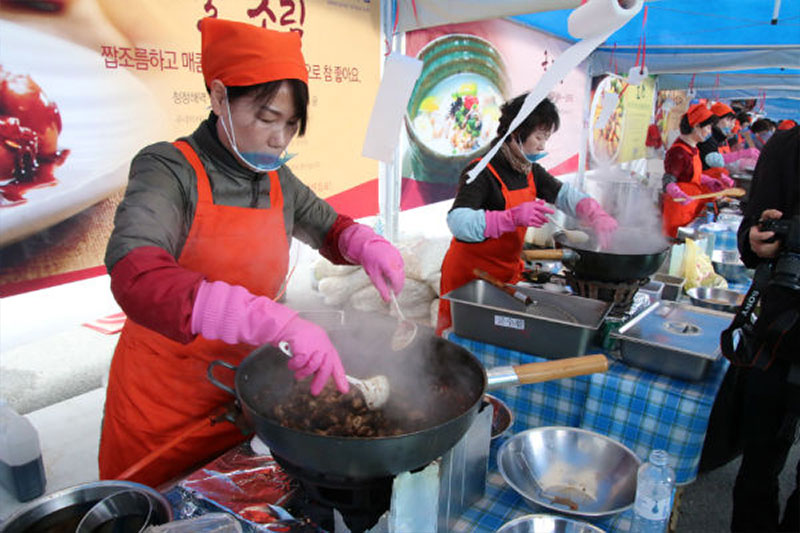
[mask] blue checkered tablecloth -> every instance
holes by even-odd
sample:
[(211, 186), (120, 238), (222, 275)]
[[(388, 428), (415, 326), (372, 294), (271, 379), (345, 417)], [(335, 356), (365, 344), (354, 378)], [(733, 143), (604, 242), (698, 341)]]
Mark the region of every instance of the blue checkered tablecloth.
[[(642, 460), (646, 460), (651, 449), (659, 448), (667, 450), (672, 457), (678, 484), (689, 483), (695, 479), (711, 407), (728, 365), (727, 360), (722, 359), (711, 367), (704, 381), (684, 381), (633, 368), (613, 360), (608, 372), (498, 390), (490, 392), (507, 403), (515, 418), (508, 436), (531, 427), (561, 425), (580, 427), (609, 436), (631, 448)], [(496, 451), (503, 438), (493, 440), (486, 496), (466, 511), (456, 525), (455, 531), (493, 532), (502, 524), (518, 516), (537, 511), (504, 482), (497, 470)], [(547, 359), (464, 338), (450, 333), (448, 339), (468, 349), (487, 367), (542, 361)], [(609, 519), (592, 521), (606, 531), (628, 531), (633, 511), (627, 511)]]

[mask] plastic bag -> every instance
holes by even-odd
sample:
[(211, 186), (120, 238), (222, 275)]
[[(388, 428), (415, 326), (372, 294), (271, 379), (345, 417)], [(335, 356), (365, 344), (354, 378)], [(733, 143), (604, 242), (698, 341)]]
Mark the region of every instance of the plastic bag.
[(686, 239), (686, 246), (683, 258), (683, 277), (685, 278), (684, 291), (696, 287), (701, 287), (728, 288), (727, 281), (721, 276), (714, 271), (711, 259), (708, 255), (702, 252), (695, 242), (691, 239)]

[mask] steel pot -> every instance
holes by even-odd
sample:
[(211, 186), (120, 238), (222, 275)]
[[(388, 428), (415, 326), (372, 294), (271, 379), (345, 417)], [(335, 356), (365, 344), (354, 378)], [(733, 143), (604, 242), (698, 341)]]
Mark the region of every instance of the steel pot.
[[(487, 374), (479, 360), (463, 347), (433, 335), (429, 329), (420, 332), (412, 345), (400, 352), (392, 352), (388, 347), (394, 324), (390, 319), (387, 326), (369, 328), (354, 326), (330, 332), (331, 339), (339, 350), (349, 374), (361, 377), (377, 374), (387, 375), (391, 385), (390, 397), (385, 409), (420, 409), (429, 416), (430, 425), (420, 430), (395, 436), (369, 438), (330, 436), (289, 428), (270, 416), (267, 407), (285, 399), (294, 385), (292, 373), (286, 366), (286, 358), (278, 349), (267, 346), (255, 350), (237, 367), (223, 361), (213, 361), (208, 369), (209, 379), (217, 386), (236, 396), (245, 418), (258, 436), (274, 453), (293, 464), (315, 472), (347, 479), (369, 479), (389, 476), (419, 468), (439, 457), (456, 444), (470, 426), (480, 406), (484, 393), (493, 385), (499, 387), (591, 373), (607, 369), (607, 360), (602, 356), (583, 357), (493, 369)], [(214, 370), (221, 366), (235, 371), (234, 388), (224, 385), (215, 377)], [(447, 396), (437, 395), (436, 390), (452, 389)], [(460, 397), (460, 402), (439, 401), (443, 398)], [(427, 387), (425, 383), (439, 383), (438, 387)]]

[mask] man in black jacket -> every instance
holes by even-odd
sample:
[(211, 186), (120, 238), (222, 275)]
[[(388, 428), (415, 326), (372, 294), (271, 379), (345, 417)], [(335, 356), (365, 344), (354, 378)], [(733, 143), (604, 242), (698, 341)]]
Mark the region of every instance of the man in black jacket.
[[(760, 314), (755, 328), (757, 342), (766, 349), (772, 361), (767, 369), (752, 367), (731, 367), (730, 372), (739, 372), (740, 411), (733, 415), (740, 417), (743, 449), (742, 463), (736, 479), (733, 497), (732, 531), (800, 531), (800, 462), (797, 466), (797, 484), (787, 503), (783, 518), (779, 521), (779, 492), (778, 477), (785, 464), (790, 449), (795, 441), (800, 415), (800, 319), (789, 325), (781, 335), (765, 333), (778, 316), (800, 310), (800, 287), (793, 288), (774, 283), (774, 273), (762, 293)], [(791, 219), (800, 213), (800, 126), (775, 135), (765, 146), (756, 166), (749, 198), (738, 233), (738, 247), (745, 265), (751, 268), (786, 253), (786, 243), (780, 240), (773, 242), (774, 232), (760, 230), (759, 223), (767, 219)]]

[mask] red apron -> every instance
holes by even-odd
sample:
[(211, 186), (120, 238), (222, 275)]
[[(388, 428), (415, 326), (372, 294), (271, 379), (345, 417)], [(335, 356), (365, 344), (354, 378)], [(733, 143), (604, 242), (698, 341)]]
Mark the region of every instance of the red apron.
[[(255, 348), (247, 344), (232, 345), (199, 337), (188, 344), (180, 344), (128, 319), (123, 329), (111, 365), (99, 454), (100, 479), (112, 479), (150, 453), (233, 399), (230, 395), (211, 384), (206, 376), (208, 363), (219, 358), (236, 365)], [(182, 152), (196, 173), (198, 201), (193, 222), (178, 263), (184, 268), (203, 273), (208, 280), (245, 286), (253, 294), (275, 297), (284, 281), (288, 264), (288, 246), (283, 217), (283, 199), (277, 172), (270, 172), (270, 208), (256, 209), (214, 204), (209, 180), (201, 161), (188, 143), (178, 140), (173, 144)], [(158, 486), (244, 440), (243, 434), (230, 423), (210, 425), (192, 434), (130, 479), (152, 486)]]
[[(459, 241), (453, 238), (443, 261), (440, 288), (440, 294), (444, 295), (476, 278), (472, 270), (476, 268), (483, 270), (505, 282), (514, 283), (520, 280), (524, 264), (521, 257), (527, 227), (519, 227), (514, 231), (504, 233), (500, 237), (488, 239), (477, 243), (468, 243)], [(536, 190), (532, 172), (527, 174), (528, 188), (510, 191), (490, 163), (487, 167), (500, 184), (506, 210), (528, 201), (536, 200)], [(438, 336), (451, 325), (450, 302), (445, 298), (440, 299), (436, 332)]]
[[(700, 200), (681, 202), (674, 201), (669, 195), (665, 194), (663, 200), (663, 232), (670, 237), (676, 237), (678, 228), (686, 225), (696, 218), (705, 206), (704, 202)], [(678, 187), (689, 196), (701, 194), (708, 192), (705, 187), (701, 186), (702, 163), (698, 152), (690, 147), (682, 143), (674, 143), (673, 146), (683, 150), (692, 155), (693, 173), (690, 182), (677, 182)]]

